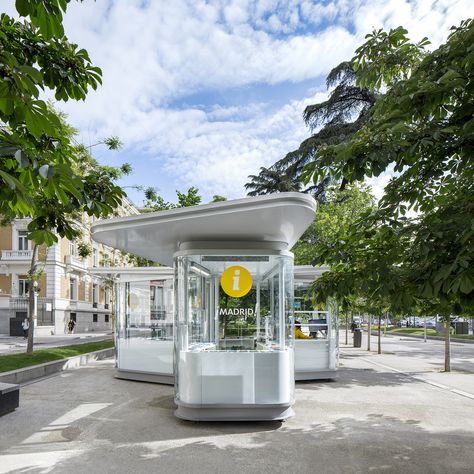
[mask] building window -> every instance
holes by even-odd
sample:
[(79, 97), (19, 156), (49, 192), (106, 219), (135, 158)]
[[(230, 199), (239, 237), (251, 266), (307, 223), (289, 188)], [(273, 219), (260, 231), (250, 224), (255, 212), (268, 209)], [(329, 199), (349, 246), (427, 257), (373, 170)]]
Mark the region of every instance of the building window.
[(93, 314), (93, 322), (96, 323), (98, 322), (98, 314)]
[(76, 256), (77, 254), (77, 249), (76, 242), (74, 241), (70, 241), (69, 244), (69, 252), (71, 256)]
[(104, 318), (106, 324), (107, 323), (109, 322), (109, 316), (107, 313)]
[(19, 296), (25, 297), (28, 296), (29, 288), (29, 284), (28, 280), (24, 279), (19, 279), (18, 282), (19, 292)]
[(72, 300), (76, 300), (78, 299), (77, 290), (77, 279), (75, 278), (70, 278), (70, 299)]
[(99, 289), (97, 284), (93, 284), (92, 287), (92, 299), (93, 307), (97, 307), (98, 303), (98, 291)]
[(110, 288), (106, 287), (104, 291), (104, 307), (105, 309), (109, 309), (110, 305)]
[(99, 262), (98, 255), (98, 251), (95, 247), (93, 250), (93, 267), (98, 267), (98, 260)]
[(29, 241), (27, 238), (28, 231), (18, 231), (18, 250), (29, 250)]

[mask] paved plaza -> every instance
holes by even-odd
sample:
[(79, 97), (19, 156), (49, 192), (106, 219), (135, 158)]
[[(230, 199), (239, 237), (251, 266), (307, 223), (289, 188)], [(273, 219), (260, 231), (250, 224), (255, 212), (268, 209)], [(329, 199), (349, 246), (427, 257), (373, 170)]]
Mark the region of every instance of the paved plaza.
[(381, 356), (351, 347), (342, 347), (341, 368), (337, 381), (298, 383), (296, 387), (296, 416), (284, 423), (272, 422), (207, 423), (182, 421), (174, 418), (173, 387), (115, 379), (113, 360), (102, 361), (21, 387), (21, 408), (0, 419), (0, 473), (63, 473), (134, 473), (157, 472), (180, 473), (359, 473), (374, 472), (419, 473), (474, 472), (474, 374), (466, 370), (473, 361), (474, 345), (464, 345), (457, 351), (453, 347), (453, 366), (462, 368), (450, 374), (440, 373), (436, 353), (442, 358), (442, 345), (438, 342), (407, 341), (386, 337), (383, 343), (389, 353)]

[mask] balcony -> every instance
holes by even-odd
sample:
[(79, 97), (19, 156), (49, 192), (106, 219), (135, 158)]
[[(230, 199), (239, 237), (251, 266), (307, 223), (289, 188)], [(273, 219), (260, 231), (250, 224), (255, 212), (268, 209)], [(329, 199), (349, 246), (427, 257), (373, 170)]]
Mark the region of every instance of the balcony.
[(31, 260), (32, 256), (32, 250), (1, 250), (1, 260), (11, 262), (26, 262)]
[(76, 270), (84, 272), (88, 271), (87, 270), (86, 262), (82, 258), (72, 255), (67, 255), (64, 257), (64, 261), (67, 267), (68, 272), (69, 271)]

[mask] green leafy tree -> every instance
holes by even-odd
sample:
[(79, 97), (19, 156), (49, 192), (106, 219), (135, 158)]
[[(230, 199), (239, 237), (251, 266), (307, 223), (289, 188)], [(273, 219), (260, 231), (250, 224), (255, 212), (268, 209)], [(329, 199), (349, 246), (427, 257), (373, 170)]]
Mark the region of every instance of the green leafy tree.
[(197, 205), (201, 202), (202, 198), (199, 194), (198, 188), (194, 187), (189, 188), (185, 194), (177, 190), (176, 191), (178, 203), (166, 202), (163, 197), (157, 193), (156, 188), (150, 187), (144, 190), (145, 198), (144, 205), (141, 209), (142, 212), (150, 212), (168, 210)]
[[(346, 243), (351, 230), (368, 211), (374, 208), (374, 198), (369, 187), (355, 183), (342, 190), (334, 184), (327, 189), (327, 201), (319, 204), (315, 219), (294, 247), (295, 263), (299, 265), (311, 265), (316, 266), (328, 264), (334, 269), (340, 262), (348, 259)], [(338, 298), (340, 306), (340, 312), (345, 316), (346, 336), (346, 345), (349, 320), (349, 315), (353, 314), (354, 310), (370, 312), (369, 308), (363, 304), (366, 300), (364, 296), (357, 292), (354, 285), (352, 288), (342, 287), (343, 291), (333, 292)], [(316, 299), (315, 303), (324, 303), (328, 297), (333, 296), (327, 292), (321, 297)], [(310, 291), (314, 291), (314, 286)]]
[(220, 202), (227, 201), (227, 198), (223, 196), (219, 195), (213, 195), (213, 198), (211, 202)]
[(17, 21), (5, 14), (0, 15), (0, 121), (4, 124), (0, 128), (0, 213), (5, 216), (30, 216), (36, 221), (36, 204), (30, 193), (42, 187), (59, 200), (65, 200), (65, 196), (75, 195), (78, 200), (83, 185), (72, 171), (76, 156), (73, 145), (68, 138), (61, 135), (63, 127), (60, 117), (41, 97), (40, 93), (46, 89), (52, 90), (57, 101), (77, 100), (84, 99), (89, 89), (96, 89), (101, 83), (101, 70), (92, 65), (86, 51), (68, 41), (61, 26), (62, 14), (68, 3), (64, 1), (16, 1), (18, 13), (24, 16), (32, 15), (29, 20)]
[[(358, 269), (371, 268), (370, 281), (362, 280), (379, 295), (388, 299), (392, 307), (404, 309), (420, 304), (443, 316), (446, 324), (445, 370), (450, 371), (449, 326), (451, 314), (472, 314), (474, 291), (474, 223), (473, 202), (474, 164), (472, 157), (474, 142), (473, 64), (474, 22), (466, 19), (459, 27), (454, 27), (446, 42), (433, 52), (426, 51), (427, 39), (415, 44), (409, 42), (406, 30), (400, 27), (387, 33), (379, 30), (366, 37), (367, 41), (357, 51), (352, 63), (357, 72), (359, 86), (371, 88), (384, 87), (387, 92), (378, 98), (371, 112), (370, 120), (347, 142), (320, 150), (320, 159), (307, 165), (308, 174), (317, 180), (324, 176), (342, 176), (350, 183), (370, 176), (378, 176), (392, 165), (397, 174), (389, 183), (378, 206), (350, 236), (346, 248), (353, 257), (363, 253), (365, 259), (359, 259), (353, 266), (339, 267), (340, 275), (327, 276), (326, 288), (334, 287), (336, 280), (347, 281), (350, 274), (363, 278)], [(415, 211), (415, 217), (407, 217), (408, 210)]]
[[(64, 34), (62, 21), (68, 0), (16, 0), (17, 12), (26, 19), (20, 22), (4, 14), (0, 15), (0, 125), (0, 214), (3, 220), (26, 217), (30, 218), (28, 238), (33, 242), (33, 253), (30, 271), (30, 288), (34, 288), (39, 245), (51, 246), (60, 237), (71, 239), (78, 235), (73, 216), (82, 212), (98, 217), (109, 216), (120, 204), (125, 192), (113, 182), (120, 174), (130, 169), (128, 165), (120, 169), (99, 166), (83, 146), (74, 142), (74, 132), (65, 122), (64, 117), (45, 102), (40, 95), (46, 89), (53, 91), (56, 101), (83, 100), (90, 89), (96, 89), (101, 83), (101, 70), (91, 64), (87, 51), (68, 41)], [(30, 291), (30, 327), (27, 352), (33, 351), (35, 303), (34, 291)], [(107, 140), (108, 148), (117, 148), (120, 144), (114, 136)]]
[[(328, 176), (320, 175), (311, 183), (304, 184), (304, 178), (306, 174), (306, 164), (311, 163), (317, 168), (320, 157), (320, 150), (324, 150), (327, 145), (333, 145), (347, 142), (367, 121), (377, 96), (376, 91), (372, 90), (367, 87), (360, 87), (356, 84), (357, 74), (351, 63), (346, 61), (340, 64), (330, 71), (326, 79), (327, 88), (332, 89), (327, 100), (323, 102), (307, 106), (303, 114), (304, 121), (313, 134), (303, 141), (297, 149), (289, 153), (269, 168), (261, 168), (259, 174), (249, 176), (250, 180), (245, 186), (251, 196), (277, 192), (292, 191), (311, 193), (320, 201), (325, 201), (325, 191), (330, 182)], [(339, 176), (339, 187), (344, 190), (346, 182), (344, 176)]]

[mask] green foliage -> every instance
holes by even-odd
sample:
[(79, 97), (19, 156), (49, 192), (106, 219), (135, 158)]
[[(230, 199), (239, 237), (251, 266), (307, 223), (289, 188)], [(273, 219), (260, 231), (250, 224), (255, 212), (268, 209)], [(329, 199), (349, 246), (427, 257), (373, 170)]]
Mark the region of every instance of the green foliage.
[(424, 47), (430, 43), (426, 37), (416, 44), (411, 44), (407, 35), (408, 31), (401, 26), (386, 32), (380, 29), (365, 36), (366, 42), (357, 50), (352, 62), (354, 70), (357, 74), (356, 84), (362, 88), (367, 87), (371, 90), (379, 89), (384, 85), (389, 86), (400, 80), (408, 78), (413, 70), (419, 63), (426, 53)]
[(357, 70), (359, 84), (369, 88), (386, 87), (386, 93), (379, 96), (371, 112), (370, 120), (345, 143), (328, 146), (320, 152), (319, 159), (308, 164), (308, 173), (316, 180), (326, 176), (343, 177), (350, 183), (371, 176), (377, 176), (393, 165), (397, 175), (391, 179), (378, 206), (353, 228), (341, 248), (328, 252), (324, 258), (333, 266), (333, 272), (324, 275), (315, 287), (319, 294), (355, 294), (384, 303), (394, 311), (406, 311), (415, 307), (447, 317), (453, 313), (472, 312), (474, 304), (474, 162), (472, 158), (474, 147), (474, 78), (474, 21), (466, 20), (453, 30), (446, 43), (428, 54), (424, 48), (428, 41), (410, 45), (402, 28), (386, 33), (380, 31), (368, 36), (365, 44), (358, 51), (352, 62)]
[(91, 245), (84, 242), (80, 242), (77, 247), (78, 251), (78, 255), (82, 258), (86, 258), (92, 254), (93, 250)]
[[(57, 101), (83, 100), (90, 88), (95, 89), (101, 84), (101, 69), (92, 65), (87, 52), (66, 39), (62, 25), (62, 15), (67, 6), (67, 0), (17, 0), (16, 5), (19, 14), (30, 18), (22, 23), (3, 13), (0, 17), (0, 120), (6, 125), (0, 128), (0, 214), (6, 219), (30, 217), (29, 238), (38, 244), (51, 245), (57, 241), (57, 235), (71, 239), (79, 234), (71, 219), (81, 211), (99, 217), (108, 216), (120, 203), (125, 193), (112, 182), (122, 173), (129, 172), (129, 166), (119, 170), (109, 167), (101, 167), (94, 161), (85, 147), (74, 142), (75, 130), (65, 123), (65, 117), (57, 112), (40, 98), (40, 91), (51, 89)], [(121, 143), (115, 136), (105, 141), (109, 148), (117, 148)]]
[(341, 191), (334, 185), (329, 187), (327, 193), (327, 202), (319, 204), (314, 222), (309, 227), (292, 250), (295, 255), (295, 264), (300, 265), (321, 265), (327, 263), (331, 255), (335, 255), (339, 258), (344, 259), (343, 247), (353, 226), (357, 225), (358, 221), (373, 207), (373, 197), (369, 188), (364, 185), (354, 184)]
[(110, 150), (118, 150), (122, 148), (123, 144), (119, 137), (115, 136), (111, 136), (109, 137), (104, 139), (103, 142), (107, 147)]
[[(370, 111), (376, 99), (376, 94), (368, 88), (360, 88), (356, 85), (357, 75), (350, 62), (343, 62), (330, 71), (326, 81), (327, 87), (332, 89), (327, 100), (321, 103), (306, 106), (303, 116), (306, 123), (314, 133), (300, 144), (297, 150), (292, 151), (269, 168), (261, 168), (259, 174), (249, 176), (250, 180), (245, 186), (251, 196), (266, 194), (277, 192), (294, 191), (309, 193), (322, 203), (326, 199), (325, 191), (330, 182), (329, 175), (315, 175), (314, 169), (318, 167), (321, 152), (328, 146), (347, 142), (367, 121), (370, 116)], [(342, 190), (347, 182), (343, 176), (332, 176), (338, 179)], [(306, 168), (307, 163), (311, 163), (311, 173)], [(315, 178), (311, 184), (310, 180), (311, 176)]]
[(67, 5), (70, 0), (16, 0), (15, 5), (20, 16), (29, 17), (31, 21), (31, 24), (37, 27), (46, 40), (49, 40), (54, 37), (62, 37), (64, 34), (64, 29), (62, 23), (63, 18), (62, 14), (66, 12)]
[(162, 196), (160, 196), (155, 188), (150, 187), (144, 190), (145, 198), (144, 207), (142, 208), (142, 212), (147, 212), (167, 210), (197, 205), (202, 201), (198, 188), (192, 187), (188, 189), (186, 193), (181, 193), (180, 191), (176, 190), (178, 201), (177, 203), (173, 203), (165, 201)]
[(211, 202), (220, 202), (227, 201), (227, 198), (223, 196), (219, 195), (213, 195), (213, 198)]
[(190, 187), (186, 193), (182, 193), (176, 190), (178, 201), (177, 207), (187, 207), (196, 205), (200, 204), (202, 199), (199, 195), (199, 190), (195, 187)]

